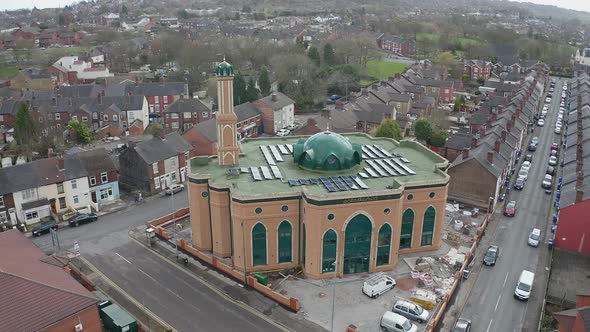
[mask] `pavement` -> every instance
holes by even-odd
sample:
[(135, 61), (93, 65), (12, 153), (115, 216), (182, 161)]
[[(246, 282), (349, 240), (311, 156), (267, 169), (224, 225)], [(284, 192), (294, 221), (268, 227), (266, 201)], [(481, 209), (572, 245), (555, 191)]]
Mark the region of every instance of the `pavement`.
[[(504, 217), (501, 213), (504, 206), (499, 206), (477, 250), (475, 272), (460, 288), (453, 305), (449, 310), (443, 325), (437, 328), (442, 331), (448, 331), (456, 318), (461, 317), (469, 319), (473, 322), (472, 331), (536, 331), (539, 321), (550, 267), (550, 251), (545, 243), (550, 236), (548, 230), (552, 208), (552, 196), (545, 194), (540, 185), (548, 165), (551, 143), (560, 141), (558, 135), (554, 134), (553, 129), (559, 107), (559, 98), (556, 92), (547, 117), (547, 124), (543, 127), (536, 127), (534, 133), (526, 139), (538, 136), (540, 140), (537, 151), (533, 153), (534, 157), (525, 188), (521, 191), (513, 190), (505, 201), (516, 200), (519, 207), (515, 218)], [(531, 298), (526, 302), (517, 301), (513, 296), (515, 286), (522, 270), (528, 270), (535, 273), (535, 280)], [(489, 244), (499, 245), (502, 251), (496, 265), (492, 267), (482, 266), (481, 260)], [(536, 248), (527, 245), (527, 238), (533, 228), (539, 228), (542, 232), (542, 243)], [(558, 78), (555, 89), (560, 94), (564, 80)], [(528, 140), (523, 145), (526, 149)], [(523, 151), (523, 155), (529, 152)]]

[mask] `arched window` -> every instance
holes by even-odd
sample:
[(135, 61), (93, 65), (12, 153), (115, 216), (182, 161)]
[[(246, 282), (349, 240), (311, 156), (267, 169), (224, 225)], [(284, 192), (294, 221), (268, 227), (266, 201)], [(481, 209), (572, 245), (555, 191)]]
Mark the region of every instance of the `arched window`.
[(288, 221), (284, 220), (279, 226), (278, 231), (278, 263), (292, 262), (292, 229), (291, 225)]
[(266, 227), (262, 223), (258, 223), (252, 230), (252, 248), (253, 262), (253, 266), (262, 265), (267, 265), (267, 254)]
[(337, 247), (337, 235), (334, 230), (330, 229), (324, 234), (323, 241), (322, 267), (322, 273), (329, 272), (334, 272), (335, 270), (336, 253)]
[(414, 218), (414, 213), (412, 209), (407, 209), (404, 213), (402, 217), (401, 233), (400, 238), (400, 249), (411, 248), (412, 244), (412, 238)]
[(381, 228), (379, 232), (378, 239), (377, 259), (376, 264), (377, 266), (386, 265), (390, 264), (390, 254), (391, 240), (392, 230), (390, 224), (384, 224)]
[(434, 208), (431, 206), (426, 209), (424, 214), (422, 231), (421, 246), (428, 246), (432, 245), (433, 232), (435, 223), (435, 219), (436, 213)]

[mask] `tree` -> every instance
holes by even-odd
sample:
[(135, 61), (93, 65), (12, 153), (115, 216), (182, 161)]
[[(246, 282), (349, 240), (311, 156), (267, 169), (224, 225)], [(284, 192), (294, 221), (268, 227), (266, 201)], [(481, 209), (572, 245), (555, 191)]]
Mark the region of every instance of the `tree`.
[(312, 62), (318, 66), (320, 66), (320, 54), (318, 49), (314, 46), (310, 46), (308, 50), (308, 56), (312, 61)]
[(159, 123), (153, 122), (155, 123), (150, 123), (146, 128), (145, 133), (154, 137), (159, 137), (163, 135), (165, 131), (164, 130), (163, 126)]
[(444, 147), (445, 144), (448, 136), (446, 132), (442, 130), (438, 130), (433, 133), (428, 142), (431, 145), (437, 147)]
[(270, 94), (271, 86), (268, 70), (266, 66), (262, 66), (261, 71), (260, 69), (259, 82), (260, 92), (262, 96), (266, 96)]
[(429, 140), (432, 135), (433, 130), (432, 126), (428, 120), (424, 119), (418, 119), (415, 123), (415, 135), (418, 140), (427, 141)]
[(121, 8), (121, 10), (120, 14), (123, 16), (127, 16), (128, 14), (128, 9), (126, 5), (124, 3)]
[(247, 86), (246, 82), (244, 78), (240, 73), (236, 73), (234, 79), (233, 86), (233, 90), (234, 106), (237, 105), (241, 104), (247, 101), (247, 97), (246, 92)]
[(454, 111), (457, 112), (459, 112), (461, 109), (461, 104), (462, 104), (460, 99), (458, 97), (455, 101), (454, 107)]
[(248, 81), (246, 90), (245, 94), (246, 98), (246, 101), (251, 102), (256, 100), (260, 98), (260, 91), (256, 87), (255, 82), (252, 76), (251, 76)]
[(17, 112), (14, 126), (15, 134), (15, 138), (18, 144), (27, 147), (30, 151), (33, 141), (36, 136), (36, 127), (27, 105), (23, 103), (19, 107)]
[(244, 4), (242, 10), (242, 12), (247, 13), (251, 13), (252, 11), (252, 9), (250, 5), (246, 4)]
[(90, 143), (92, 139), (92, 135), (90, 131), (90, 130), (86, 124), (73, 119), (69, 121), (68, 126), (68, 130), (75, 135), (76, 139), (79, 143), (85, 144)]
[(479, 77), (477, 80), (477, 83), (483, 86), (485, 83), (485, 79), (483, 77)]
[(445, 67), (450, 67), (456, 63), (456, 60), (454, 55), (449, 51), (438, 54), (433, 60), (434, 64)]
[(392, 138), (398, 141), (402, 140), (402, 135), (401, 130), (399, 126), (395, 120), (391, 119), (384, 119), (381, 123), (377, 128), (374, 134), (375, 137), (383, 137)]
[(328, 43), (324, 44), (323, 55), (324, 64), (327, 66), (333, 66), (335, 63), (335, 54), (332, 46)]

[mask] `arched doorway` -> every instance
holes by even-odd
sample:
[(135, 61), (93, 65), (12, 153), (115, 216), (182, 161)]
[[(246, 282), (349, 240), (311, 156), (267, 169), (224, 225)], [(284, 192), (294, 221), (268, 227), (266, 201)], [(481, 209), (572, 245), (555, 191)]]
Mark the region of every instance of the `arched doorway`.
[(352, 219), (347, 225), (345, 233), (345, 242), (343, 266), (343, 274), (349, 274), (367, 272), (369, 271), (370, 261), (370, 253), (372, 229), (371, 222), (366, 215), (359, 214)]

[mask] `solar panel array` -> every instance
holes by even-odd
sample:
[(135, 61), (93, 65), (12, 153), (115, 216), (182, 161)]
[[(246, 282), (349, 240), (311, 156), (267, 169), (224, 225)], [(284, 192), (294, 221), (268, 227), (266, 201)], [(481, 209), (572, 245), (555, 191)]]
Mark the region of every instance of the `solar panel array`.
[(385, 158), (381, 159), (371, 159), (365, 160), (369, 167), (364, 167), (363, 172), (359, 172), (359, 176), (363, 178), (373, 178), (393, 176), (400, 176), (415, 175), (416, 173), (411, 169), (399, 158)]
[(362, 150), (363, 154), (362, 155), (363, 159), (390, 158), (396, 156), (396, 155), (389, 152), (380, 146), (378, 145), (363, 145)]
[(317, 185), (321, 184), (330, 192), (348, 191), (353, 190), (366, 189), (370, 189), (360, 178), (355, 175), (350, 176), (335, 176), (315, 178), (305, 179), (291, 180), (287, 180), (290, 186)]

